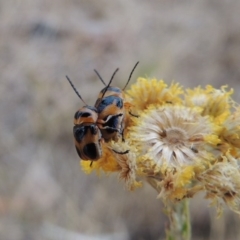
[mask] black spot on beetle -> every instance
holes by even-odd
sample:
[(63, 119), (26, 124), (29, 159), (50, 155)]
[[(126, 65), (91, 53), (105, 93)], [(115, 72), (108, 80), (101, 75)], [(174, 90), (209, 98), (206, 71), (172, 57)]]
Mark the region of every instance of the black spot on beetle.
[(99, 104), (99, 99), (97, 101), (95, 105), (98, 104), (100, 105), (98, 105), (97, 109), (98, 107), (98, 112), (100, 113), (108, 106), (114, 104), (120, 109), (123, 107), (123, 100), (121, 98), (114, 96), (110, 96), (103, 98)]
[(85, 126), (81, 126), (81, 127), (78, 126), (74, 126), (73, 129), (73, 134), (76, 140), (76, 141), (80, 143), (84, 137), (86, 133), (87, 129)]
[(88, 159), (95, 160), (96, 160), (98, 156), (97, 148), (95, 144), (93, 143), (88, 143), (90, 144), (86, 144), (83, 149), (84, 154), (90, 158)]
[(74, 118), (77, 119), (81, 116), (82, 113), (78, 111), (74, 114)]
[(110, 129), (108, 129), (108, 132), (111, 133), (115, 131), (113, 129), (117, 129), (117, 128), (119, 124), (119, 116), (112, 116), (104, 125), (103, 123), (103, 127), (108, 126), (108, 127), (113, 128), (112, 130)]
[(97, 130), (98, 130), (96, 125), (92, 125), (88, 126), (90, 127), (91, 134), (96, 135), (97, 134)]
[(87, 117), (91, 116), (91, 113), (87, 112), (83, 112), (81, 115), (81, 117)]

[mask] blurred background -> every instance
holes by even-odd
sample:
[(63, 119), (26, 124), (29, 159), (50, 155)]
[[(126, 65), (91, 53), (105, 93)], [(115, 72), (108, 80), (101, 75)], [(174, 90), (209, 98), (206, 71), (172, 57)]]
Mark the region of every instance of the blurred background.
[[(108, 81), (116, 67), (121, 68), (114, 80), (116, 86), (123, 87), (135, 63), (141, 61), (132, 78), (133, 83), (139, 76), (163, 79), (168, 83), (175, 80), (185, 87), (212, 84), (215, 88), (226, 84), (235, 89), (234, 100), (240, 101), (240, 0), (117, 0), (113, 1), (81, 0), (21, 0), (0, 0), (0, 126), (1, 133), (0, 146), (0, 240), (45, 240), (120, 239), (127, 240), (164, 239), (164, 229), (167, 223), (161, 202), (156, 199), (156, 192), (147, 185), (133, 193), (127, 191), (116, 175), (108, 176), (84, 175), (79, 166), (79, 160), (73, 144), (72, 128), (74, 112), (83, 105), (66, 80), (65, 75), (69, 76), (84, 99), (89, 105), (94, 104), (98, 91), (104, 87), (92, 69), (97, 69), (104, 79)], [(209, 202), (204, 200), (204, 196), (199, 195), (191, 201), (193, 236), (194, 240), (207, 239), (240, 239), (239, 217), (226, 209), (222, 218), (217, 219), (215, 210), (209, 207)]]

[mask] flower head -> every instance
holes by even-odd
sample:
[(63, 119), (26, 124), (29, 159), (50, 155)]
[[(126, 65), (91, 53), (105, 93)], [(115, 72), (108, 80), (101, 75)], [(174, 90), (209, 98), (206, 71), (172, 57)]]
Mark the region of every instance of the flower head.
[(222, 132), (220, 134), (221, 139), (226, 142), (231, 150), (235, 149), (236, 150), (231, 152), (235, 152), (234, 156), (238, 157), (240, 153), (239, 154), (240, 144), (240, 124), (239, 126), (240, 120), (240, 107), (238, 107), (234, 113), (230, 116), (229, 116), (223, 124)]
[(140, 149), (142, 155), (144, 155), (151, 159), (159, 165), (165, 165), (174, 167), (178, 167), (186, 165), (193, 164), (206, 154), (206, 146), (208, 143), (204, 140), (205, 136), (214, 135), (214, 129), (211, 122), (208, 118), (200, 115), (196, 109), (175, 105), (176, 106), (168, 105), (162, 106), (154, 105), (142, 113), (138, 119), (136, 119), (136, 124), (130, 129), (131, 133), (130, 136), (133, 140), (135, 145)]
[(124, 181), (127, 188), (131, 190), (142, 185), (138, 178), (145, 179), (158, 193), (158, 197), (167, 202), (179, 201), (185, 198), (191, 198), (200, 191), (205, 191), (207, 197), (220, 208), (224, 201), (234, 212), (240, 213), (240, 129), (239, 125), (240, 119), (240, 107), (236, 107), (231, 97), (233, 90), (226, 91), (225, 85), (220, 89), (216, 89), (211, 86), (188, 89), (184, 92), (179, 84), (175, 83), (168, 86), (163, 80), (139, 78), (124, 97), (124, 104), (125, 114), (123, 123), (125, 140), (111, 141), (103, 144), (103, 155), (99, 160), (91, 163), (87, 161), (81, 161), (82, 168), (87, 173), (94, 170), (98, 172), (103, 171), (107, 173), (118, 172), (120, 179)]
[[(126, 142), (117, 141), (119, 142), (111, 142), (111, 148), (115, 150), (114, 151), (115, 160), (118, 164), (120, 167), (119, 174), (119, 178), (125, 182), (127, 189), (132, 190), (136, 188), (141, 186), (140, 182), (136, 180), (136, 172), (137, 168), (136, 161), (136, 153), (135, 149), (130, 147), (128, 140), (124, 141)], [(127, 149), (128, 151), (129, 152), (122, 154), (120, 153), (126, 152)]]
[(191, 90), (192, 89), (188, 89), (186, 90), (185, 99), (185, 105), (191, 107), (196, 107), (196, 106), (200, 108), (203, 116), (211, 116), (216, 122), (217, 123), (221, 124), (226, 118), (230, 113), (231, 101), (232, 101), (230, 97), (233, 93), (233, 92), (232, 88), (231, 90), (227, 92), (226, 90), (226, 86), (224, 86), (220, 89), (216, 89), (209, 85), (204, 89), (200, 87), (198, 87)]
[(203, 185), (206, 191), (206, 197), (210, 199), (217, 204), (220, 215), (222, 208), (222, 202), (225, 202), (234, 212), (240, 213), (239, 207), (240, 205), (240, 174), (239, 167), (237, 163), (237, 160), (232, 157), (228, 155), (212, 166), (201, 173), (198, 177), (199, 180)]
[(130, 90), (127, 91), (127, 93), (131, 98), (132, 96), (132, 102), (131, 102), (134, 107), (136, 111), (140, 112), (148, 107), (149, 105), (154, 104), (159, 104), (161, 105), (167, 103), (178, 103), (182, 102), (181, 98), (179, 96), (183, 93), (182, 88), (178, 85), (180, 84), (172, 84), (169, 88), (168, 85), (162, 80), (158, 81), (157, 79), (152, 79), (138, 78), (137, 83), (132, 85)]

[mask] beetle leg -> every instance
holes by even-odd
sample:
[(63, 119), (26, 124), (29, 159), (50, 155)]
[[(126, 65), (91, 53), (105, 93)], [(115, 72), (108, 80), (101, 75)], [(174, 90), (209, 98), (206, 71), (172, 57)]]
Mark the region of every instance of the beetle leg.
[(134, 114), (130, 111), (129, 110), (129, 114), (134, 117), (138, 118), (139, 116), (140, 115), (136, 115)]
[(125, 142), (124, 133), (124, 128), (121, 133), (120, 133), (122, 137), (122, 141)]

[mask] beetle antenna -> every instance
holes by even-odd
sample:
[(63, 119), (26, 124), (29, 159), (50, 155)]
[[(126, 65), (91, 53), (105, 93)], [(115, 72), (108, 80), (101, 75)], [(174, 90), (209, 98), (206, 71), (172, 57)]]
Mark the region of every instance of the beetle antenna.
[(107, 86), (106, 86), (102, 96), (102, 100), (103, 98), (111, 83), (116, 73), (119, 69), (118, 67), (114, 72)]
[(139, 61), (138, 61), (133, 68), (131, 72), (128, 80), (125, 86), (122, 90), (124, 91), (128, 84), (135, 69), (139, 63)]
[(106, 86), (106, 83), (105, 82), (97, 71), (97, 70), (94, 69), (94, 71), (97, 75), (103, 84)]
[(67, 79), (73, 89), (77, 95), (83, 102), (86, 106), (87, 105), (83, 99), (82, 98), (78, 91), (77, 91), (75, 87), (67, 75), (66, 77)]

